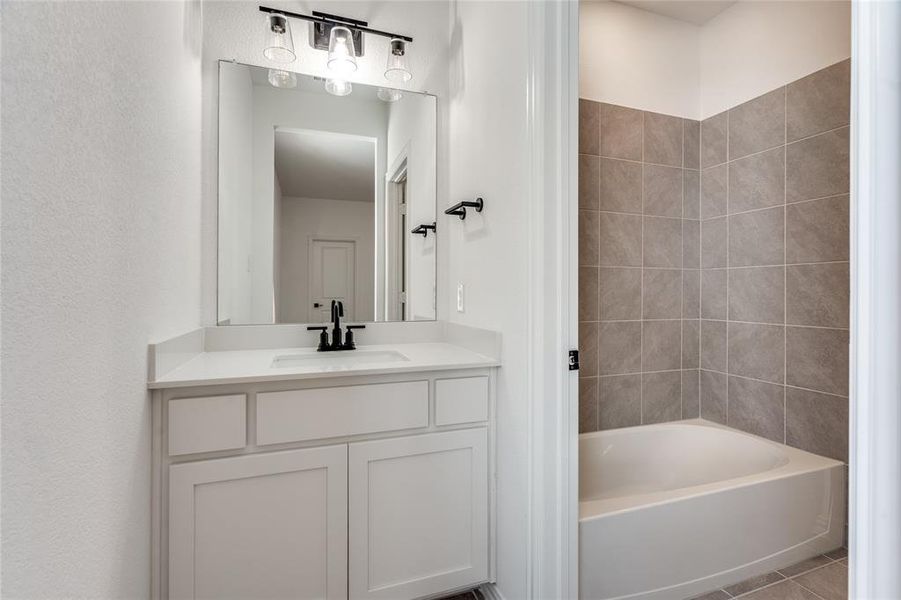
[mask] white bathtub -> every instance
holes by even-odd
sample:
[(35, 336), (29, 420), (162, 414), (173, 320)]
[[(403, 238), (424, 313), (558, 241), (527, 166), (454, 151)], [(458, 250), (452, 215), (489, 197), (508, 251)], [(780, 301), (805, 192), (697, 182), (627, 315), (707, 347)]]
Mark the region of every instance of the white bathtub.
[(580, 438), (580, 598), (594, 600), (619, 598), (652, 599), (684, 599), (798, 562), (843, 545), (845, 510), (845, 475), (842, 463), (702, 420), (692, 420), (582, 434)]

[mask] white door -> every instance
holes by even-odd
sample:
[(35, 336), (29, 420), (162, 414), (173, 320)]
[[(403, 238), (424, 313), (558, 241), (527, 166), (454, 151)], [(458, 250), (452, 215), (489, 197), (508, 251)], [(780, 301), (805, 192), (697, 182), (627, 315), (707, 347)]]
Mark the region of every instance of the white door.
[(349, 598), (353, 600), (367, 598), (402, 600), (420, 597), (486, 581), (488, 574), (488, 526), (487, 435), (486, 428), (472, 429), (350, 444), (348, 458), (349, 490)]
[(350, 321), (355, 320), (354, 306), (355, 288), (355, 257), (356, 245), (354, 241), (340, 240), (312, 239), (310, 250), (309, 287), (310, 293), (309, 322), (328, 322), (331, 317), (330, 312), (331, 300), (340, 300), (344, 305), (344, 318)]
[(347, 598), (347, 520), (347, 446), (335, 446), (203, 461), (170, 466), (169, 475), (169, 595), (171, 599), (314, 599), (337, 600)]

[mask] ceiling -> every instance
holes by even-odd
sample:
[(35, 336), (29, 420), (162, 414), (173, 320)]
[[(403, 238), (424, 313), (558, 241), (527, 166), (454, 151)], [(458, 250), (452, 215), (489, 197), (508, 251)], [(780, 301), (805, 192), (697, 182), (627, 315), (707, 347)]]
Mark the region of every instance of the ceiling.
[(275, 170), (283, 196), (368, 202), (375, 202), (375, 140), (327, 132), (288, 130), (275, 130)]
[(701, 26), (738, 1), (736, 0), (615, 0), (620, 3), (664, 16)]

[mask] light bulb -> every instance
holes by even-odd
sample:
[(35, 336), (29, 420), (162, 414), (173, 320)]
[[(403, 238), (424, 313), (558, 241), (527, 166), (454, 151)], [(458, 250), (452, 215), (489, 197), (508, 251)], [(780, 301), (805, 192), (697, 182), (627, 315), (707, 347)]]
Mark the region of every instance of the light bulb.
[(336, 78), (326, 79), (325, 86), (326, 91), (331, 94), (337, 96), (344, 96), (349, 95), (352, 91), (352, 84), (345, 80)]
[(328, 67), (331, 70), (341, 74), (347, 74), (356, 71), (357, 67), (353, 37), (351, 30), (343, 26), (334, 26), (330, 33)]
[(407, 63), (405, 47), (405, 43), (402, 39), (393, 38), (390, 42), (388, 59), (385, 74), (386, 79), (393, 82), (400, 83), (405, 83), (412, 79), (412, 74)]
[(289, 22), (283, 14), (272, 13), (267, 16), (267, 24), (268, 28), (267, 37), (267, 41), (263, 53), (266, 58), (274, 62), (287, 63), (293, 62), (296, 58)]
[(283, 88), (288, 89), (295, 88), (297, 84), (297, 79), (295, 73), (283, 70), (275, 69), (268, 69), (268, 80), (271, 85), (277, 88)]
[(377, 97), (381, 100), (385, 102), (391, 103), (396, 101), (402, 98), (402, 93), (398, 90), (387, 88), (379, 88), (377, 93)]

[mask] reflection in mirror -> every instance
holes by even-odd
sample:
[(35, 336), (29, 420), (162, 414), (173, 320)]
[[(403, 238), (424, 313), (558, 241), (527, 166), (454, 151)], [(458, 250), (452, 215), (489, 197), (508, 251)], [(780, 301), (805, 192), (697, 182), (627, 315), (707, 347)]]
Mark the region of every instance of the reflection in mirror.
[(346, 321), (425, 320), (435, 319), (436, 233), (430, 227), (436, 220), (436, 109), (434, 96), (405, 91), (389, 90), (354, 83), (351, 94), (339, 97), (326, 93), (324, 80), (298, 74), (293, 88), (275, 87), (293, 79), (273, 76), (269, 69), (220, 61), (219, 86), (219, 246), (218, 319), (220, 324), (309, 323), (329, 321), (331, 300), (343, 301)]

